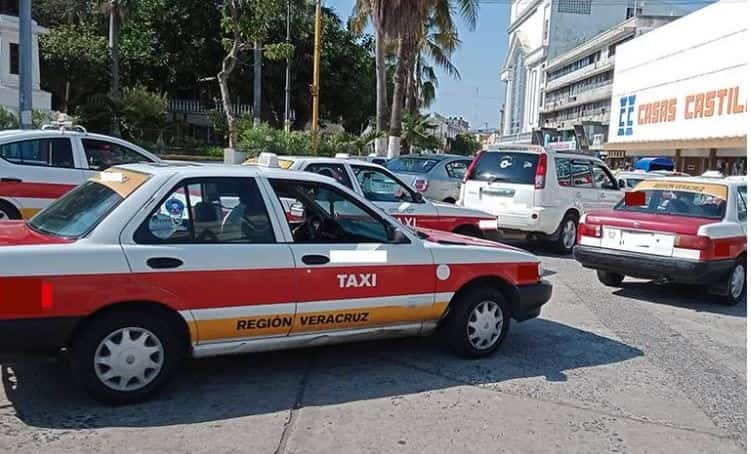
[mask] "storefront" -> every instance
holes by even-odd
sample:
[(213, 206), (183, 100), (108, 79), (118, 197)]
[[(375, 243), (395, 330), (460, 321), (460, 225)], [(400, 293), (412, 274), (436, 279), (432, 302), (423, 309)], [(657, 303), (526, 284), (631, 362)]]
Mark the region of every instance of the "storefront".
[(667, 157), (674, 161), (678, 170), (695, 175), (711, 170), (721, 170), (729, 175), (747, 174), (747, 131), (749, 120), (747, 104), (748, 37), (744, 2), (720, 1), (618, 46), (616, 56), (609, 136), (604, 148), (611, 154), (624, 157), (622, 165), (626, 166), (642, 157)]

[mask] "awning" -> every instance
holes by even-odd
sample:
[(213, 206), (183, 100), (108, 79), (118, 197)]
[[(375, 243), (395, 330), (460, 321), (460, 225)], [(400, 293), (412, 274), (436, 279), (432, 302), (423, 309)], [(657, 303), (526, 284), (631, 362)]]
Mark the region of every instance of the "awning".
[(741, 136), (710, 138), (684, 139), (653, 141), (613, 142), (605, 143), (603, 147), (606, 150), (643, 150), (647, 151), (652, 150), (710, 148), (735, 148), (739, 147), (746, 148), (747, 144), (747, 138), (745, 134)]

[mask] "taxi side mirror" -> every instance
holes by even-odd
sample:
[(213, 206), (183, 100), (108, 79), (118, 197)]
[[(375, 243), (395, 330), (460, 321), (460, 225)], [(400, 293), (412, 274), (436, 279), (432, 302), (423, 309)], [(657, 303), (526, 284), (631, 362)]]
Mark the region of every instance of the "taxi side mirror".
[(625, 181), (623, 180), (618, 180), (618, 187), (622, 189), (626, 187)]
[(387, 228), (387, 239), (389, 243), (397, 243), (395, 244), (404, 243), (408, 243), (409, 241), (407, 237), (402, 230), (390, 224)]
[(646, 193), (641, 191), (630, 191), (625, 194), (625, 206), (642, 206), (646, 205)]
[(415, 192), (415, 202), (418, 203), (422, 203), (424, 202), (424, 198), (422, 194), (423, 193)]

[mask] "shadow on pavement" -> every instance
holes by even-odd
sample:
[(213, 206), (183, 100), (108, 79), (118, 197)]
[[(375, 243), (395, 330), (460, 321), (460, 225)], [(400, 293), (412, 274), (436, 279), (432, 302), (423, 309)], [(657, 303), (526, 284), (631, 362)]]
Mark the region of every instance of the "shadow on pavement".
[(663, 284), (652, 281), (644, 282), (625, 282), (622, 288), (612, 292), (615, 295), (647, 302), (695, 310), (697, 312), (704, 312), (741, 317), (747, 317), (746, 299), (735, 306), (722, 305), (723, 296), (709, 294), (705, 287), (690, 286), (675, 284)]
[(143, 427), (198, 423), (288, 410), (294, 406), (324, 406), (371, 399), (388, 398), (459, 386), (492, 384), (520, 378), (540, 377), (550, 381), (567, 381), (567, 370), (626, 361), (642, 355), (641, 351), (615, 340), (545, 319), (537, 319), (513, 327), (504, 347), (489, 358), (471, 360), (461, 359), (446, 350), (436, 337), (402, 339), (287, 351), (187, 361), (177, 372), (175, 377), (151, 401), (136, 405), (120, 407), (104, 407), (90, 400), (74, 383), (64, 361), (27, 359), (2, 362), (2, 378), (5, 392), (20, 419), (30, 426), (61, 429), (78, 429), (108, 427)]

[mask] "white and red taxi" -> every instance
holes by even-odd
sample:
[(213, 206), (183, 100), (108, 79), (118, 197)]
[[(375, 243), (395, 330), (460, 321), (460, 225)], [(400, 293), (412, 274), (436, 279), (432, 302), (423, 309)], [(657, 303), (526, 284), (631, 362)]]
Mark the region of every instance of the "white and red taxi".
[(348, 158), (279, 156), (269, 153), (264, 153), (246, 162), (250, 164), (294, 170), (301, 170), (320, 174), (334, 179), (370, 201), (412, 229), (419, 227), (452, 232), (481, 238), (498, 239), (496, 217), (488, 213), (447, 203), (431, 201), (424, 198), (421, 193), (416, 191), (387, 169), (374, 163)]
[(732, 177), (724, 179), (689, 178), (668, 178), (642, 181), (612, 210), (588, 213), (582, 218), (578, 231), (578, 245), (574, 250), (574, 257), (586, 267), (596, 269), (599, 280), (607, 286), (619, 286), (626, 276), (670, 281), (680, 283), (706, 285), (714, 292), (727, 295), (727, 304), (736, 304), (745, 297), (747, 253), (747, 186), (745, 177)]
[[(0, 221), (0, 350), (52, 352), (67, 348), (76, 378), (91, 395), (103, 402), (126, 403), (143, 399), (165, 381), (185, 354), (195, 357), (290, 348), (392, 336), (425, 335), (441, 327), (449, 344), (462, 356), (477, 357), (492, 353), (506, 337), (511, 319), (521, 321), (536, 317), (551, 295), (551, 285), (540, 278), (540, 260), (527, 252), (488, 241), (438, 231), (414, 232), (380, 211), (376, 206), (331, 179), (312, 173), (244, 166), (179, 166), (154, 163), (119, 166), (106, 170), (56, 201), (29, 221)], [(289, 222), (280, 199), (295, 199), (302, 222)]]
[(87, 132), (83, 127), (63, 123), (48, 124), (37, 130), (12, 130), (0, 131), (0, 220), (13, 219), (28, 219), (56, 199), (99, 172), (115, 165), (139, 162), (160, 162), (158, 157), (139, 147), (119, 138)]

